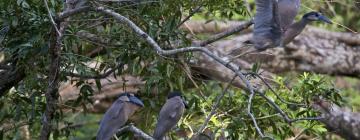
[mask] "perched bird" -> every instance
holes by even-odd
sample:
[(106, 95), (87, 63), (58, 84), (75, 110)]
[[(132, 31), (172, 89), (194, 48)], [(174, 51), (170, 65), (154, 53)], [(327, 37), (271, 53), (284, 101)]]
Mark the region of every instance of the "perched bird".
[(122, 93), (118, 98), (106, 112), (101, 121), (100, 124), (99, 130), (98, 130), (96, 139), (99, 140), (110, 140), (112, 136), (116, 133), (116, 131), (124, 125), (127, 121), (130, 116), (132, 116), (135, 111), (144, 106), (143, 102), (138, 98), (131, 93)]
[(277, 0), (260, 0), (256, 0), (256, 6), (257, 6), (254, 23), (254, 33), (252, 42), (257, 50), (260, 51), (266, 50), (266, 49), (279, 46), (284, 46), (291, 42), (296, 36), (300, 34), (307, 24), (313, 21), (322, 21), (327, 23), (331, 23), (331, 21), (320, 13), (316, 12), (310, 12), (304, 15), (300, 21), (293, 23), (294, 20), (299, 10), (300, 6), (300, 0)]
[(158, 120), (155, 131), (154, 130), (153, 138), (156, 140), (162, 140), (166, 134), (168, 132), (176, 125), (182, 116), (186, 107), (187, 107), (185, 102), (182, 97), (182, 93), (178, 91), (174, 91), (170, 93), (169, 94), (166, 101), (166, 102), (161, 109), (160, 113), (159, 114)]

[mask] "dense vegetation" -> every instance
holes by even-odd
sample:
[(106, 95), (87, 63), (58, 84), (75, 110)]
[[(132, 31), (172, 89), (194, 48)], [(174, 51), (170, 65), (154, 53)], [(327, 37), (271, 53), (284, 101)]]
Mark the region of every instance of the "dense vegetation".
[[(179, 133), (185, 133), (188, 138), (200, 128), (219, 95), (225, 93), (224, 97), (219, 104), (215, 115), (211, 118), (207, 128), (218, 136), (224, 135), (227, 139), (241, 139), (260, 138), (254, 127), (253, 122), (246, 112), (248, 105), (249, 93), (245, 90), (230, 86), (226, 83), (198, 78), (193, 83), (186, 71), (187, 67), (184, 63), (189, 63), (194, 53), (186, 53), (169, 56), (159, 56), (151, 46), (137, 35), (127, 25), (119, 23), (111, 17), (96, 11), (89, 11), (71, 17), (68, 21), (69, 25), (63, 34), (61, 45), (59, 71), (59, 79), (60, 83), (73, 82), (80, 90), (81, 94), (77, 99), (57, 104), (53, 120), (52, 139), (90, 139), (95, 137), (101, 114), (92, 114), (87, 112), (87, 106), (94, 103), (92, 97), (95, 90), (101, 90), (102, 86), (99, 78), (92, 82), (86, 80), (89, 78), (78, 78), (70, 73), (76, 73), (81, 76), (93, 76), (114, 68), (115, 75), (128, 75), (139, 76), (146, 82), (139, 95), (145, 104), (144, 108), (138, 112), (132, 120), (138, 128), (149, 134), (153, 132), (158, 113), (169, 91), (176, 90), (183, 91), (190, 107), (185, 114), (175, 130), (170, 135), (175, 139), (182, 137)], [(42, 0), (0, 0), (0, 64), (6, 64), (15, 74), (9, 77), (21, 77), (12, 88), (1, 87), (0, 100), (0, 139), (25, 139), (24, 126), (30, 134), (30, 139), (39, 139), (44, 114), (47, 104), (45, 94), (48, 90), (50, 69), (53, 61), (50, 47), (56, 39), (56, 32), (49, 16), (48, 11)], [(178, 28), (182, 23), (182, 19), (195, 9), (200, 6), (202, 10), (196, 13), (196, 18), (211, 20), (215, 19), (228, 20), (226, 19), (247, 20), (251, 18), (243, 1), (233, 0), (172, 0), (129, 2), (117, 2), (111, 3), (90, 0), (86, 5), (93, 6), (104, 6), (128, 18), (132, 21), (157, 42), (164, 49), (187, 47), (191, 44), (186, 32)], [(340, 90), (332, 83), (334, 79), (328, 76), (309, 73), (292, 73), (274, 77), (274, 91), (269, 89), (264, 92), (266, 96), (277, 104), (291, 118), (302, 118), (315, 117), (319, 114), (310, 107), (313, 98), (322, 97), (339, 105), (352, 107), (359, 111), (359, 97), (355, 89)], [(324, 138), (330, 135), (324, 125), (316, 121), (309, 120), (293, 122), (291, 126), (283, 118), (262, 96), (255, 96), (251, 104), (252, 112), (255, 116), (260, 129), (268, 136), (278, 139), (285, 139), (296, 135), (301, 131), (313, 137)], [(320, 4), (316, 1), (304, 1), (302, 13), (311, 9), (319, 10), (329, 15), (336, 21), (355, 30), (360, 29), (359, 12), (351, 0)], [(48, 0), (50, 13), (57, 23), (57, 15), (65, 9), (65, 3), (61, 0)], [(83, 38), (80, 34), (90, 33), (97, 35), (93, 39)], [(345, 30), (335, 25), (326, 27), (330, 30)], [(119, 138), (133, 137), (132, 133), (128, 132)], [(0, 67), (0, 74), (10, 74), (5, 70)], [(254, 65), (253, 73), (258, 72), (258, 65)], [(254, 9), (254, 3), (250, 1), (250, 8)], [(246, 78), (253, 78), (254, 74), (248, 74)], [(89, 66), (90, 63), (96, 63), (96, 67)], [(117, 66), (125, 64), (126, 68)], [(90, 86), (96, 84), (96, 89)], [(77, 124), (82, 124), (77, 127), (72, 127)]]

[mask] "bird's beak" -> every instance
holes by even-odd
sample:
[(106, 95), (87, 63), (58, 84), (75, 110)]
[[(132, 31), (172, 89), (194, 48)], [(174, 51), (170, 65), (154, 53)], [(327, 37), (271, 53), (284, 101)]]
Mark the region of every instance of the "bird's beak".
[(129, 98), (130, 102), (131, 102), (141, 107), (144, 107), (144, 105), (142, 101), (138, 98), (134, 96), (130, 96)]
[(189, 108), (188, 104), (184, 101), (183, 102), (186, 109), (190, 109)]
[(319, 15), (319, 20), (325, 22), (329, 24), (332, 24), (332, 21), (328, 18), (325, 16), (321, 15), (320, 17)]

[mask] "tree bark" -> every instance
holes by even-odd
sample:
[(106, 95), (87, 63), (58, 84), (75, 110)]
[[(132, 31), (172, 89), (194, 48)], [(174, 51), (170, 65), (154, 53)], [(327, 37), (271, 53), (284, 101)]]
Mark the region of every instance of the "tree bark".
[[(309, 26), (291, 43), (287, 47), (270, 49), (260, 54), (256, 53), (252, 53), (241, 56), (238, 60), (243, 62), (238, 64), (243, 67), (244, 67), (242, 63), (252, 64), (257, 61), (262, 61), (262, 68), (274, 73), (281, 73), (291, 71), (296, 71), (301, 72), (308, 71), (323, 74), (346, 76), (348, 76), (360, 78), (360, 53), (360, 36), (359, 34), (328, 31), (314, 27)], [(247, 51), (248, 49), (246, 42), (252, 39), (252, 33), (244, 33), (227, 40), (222, 40), (207, 46), (207, 47), (217, 51), (230, 59)], [(239, 26), (230, 21), (230, 24), (221, 25), (222, 31)], [(190, 27), (183, 29), (196, 29), (196, 27), (192, 27), (189, 25), (194, 25), (199, 26), (199, 21), (195, 21), (196, 25), (190, 21), (187, 25)], [(212, 60), (200, 60), (205, 64), (203, 66), (215, 64)], [(224, 24), (224, 22), (211, 23), (212, 27), (216, 29), (220, 24)], [(209, 29), (207, 30), (201, 30), (202, 33), (212, 33), (214, 30)], [(265, 53), (266, 55), (264, 59), (258, 59), (264, 57)], [(206, 25), (204, 21), (202, 23)]]
[(360, 113), (356, 113), (349, 111), (351, 110), (341, 108), (336, 105), (328, 103), (324, 101), (317, 101), (313, 106), (314, 109), (320, 111), (323, 118), (323, 119), (319, 120), (324, 123), (330, 132), (331, 131), (332, 131), (338, 134), (342, 137), (348, 140), (356, 140), (360, 139)]

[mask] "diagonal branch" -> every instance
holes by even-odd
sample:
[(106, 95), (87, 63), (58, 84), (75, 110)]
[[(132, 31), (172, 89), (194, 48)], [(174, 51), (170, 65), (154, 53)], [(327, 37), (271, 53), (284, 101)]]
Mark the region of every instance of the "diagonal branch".
[(66, 76), (75, 77), (81, 78), (84, 79), (102, 79), (107, 77), (112, 73), (116, 71), (118, 69), (123, 67), (125, 65), (122, 63), (118, 65), (114, 68), (102, 74), (98, 75), (84, 75), (75, 73), (67, 72), (65, 74)]
[(92, 9), (88, 6), (82, 6), (84, 7), (80, 7), (75, 9), (70, 9), (66, 11), (60, 13), (56, 19), (56, 20), (60, 22), (61, 21), (62, 21), (67, 18), (76, 14), (78, 14), (84, 12), (89, 11)]
[(252, 115), (251, 108), (252, 100), (255, 94), (253, 92), (249, 97), (248, 101), (247, 112), (247, 113), (250, 117), (253, 122), (254, 125), (256, 130), (262, 138), (266, 137), (262, 132), (257, 123), (256, 119), (253, 114)]
[(194, 133), (194, 136), (198, 135), (203, 132), (203, 131), (208, 124), (213, 115), (216, 113), (216, 109), (217, 109), (219, 104), (221, 100), (224, 96), (230, 86), (237, 76), (235, 75), (232, 79), (227, 85), (221, 94), (217, 97), (216, 101), (213, 105), (210, 113), (206, 118), (205, 121), (198, 131), (197, 131), (195, 135)]
[(44, 0), (44, 2), (46, 9), (47, 9), (49, 18), (52, 24), (55, 29), (56, 33), (57, 31), (58, 36), (61, 36), (61, 33), (58, 28), (56, 23), (55, 22), (53, 18), (50, 10), (48, 5), (47, 0)]
[(254, 23), (253, 20), (249, 20), (251, 21), (248, 21), (241, 25), (231, 29), (229, 29), (225, 31), (215, 35), (204, 41), (200, 42), (200, 46), (205, 46), (209, 44), (213, 43), (219, 40), (234, 34), (248, 28), (250, 26)]
[(202, 5), (199, 6), (194, 9), (190, 11), (189, 15), (180, 22), (177, 26), (177, 28), (178, 28), (188, 20), (196, 13), (200, 11), (200, 9), (204, 6)]

